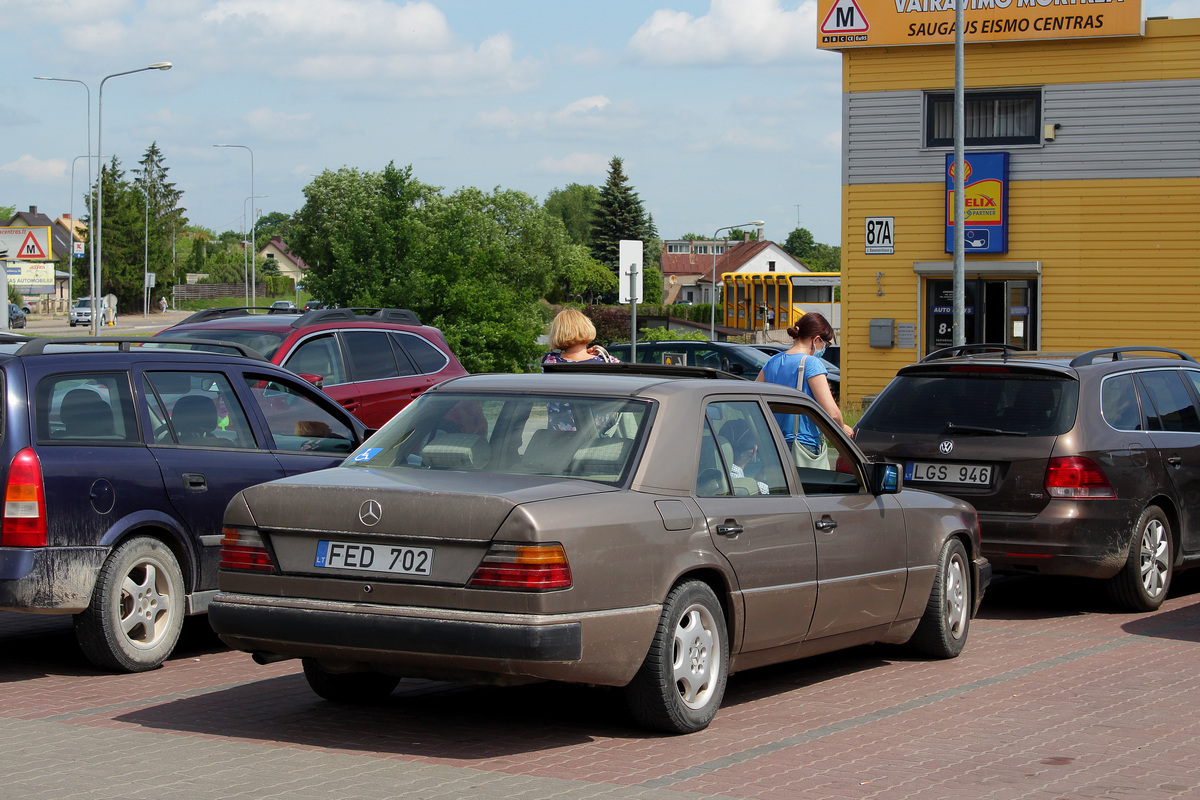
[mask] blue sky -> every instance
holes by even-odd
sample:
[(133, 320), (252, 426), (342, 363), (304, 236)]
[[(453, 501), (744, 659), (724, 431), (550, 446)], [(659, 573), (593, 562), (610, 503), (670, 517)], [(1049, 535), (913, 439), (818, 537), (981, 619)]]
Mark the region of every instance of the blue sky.
[[(303, 187), (320, 171), (346, 166), (374, 172), (390, 162), (412, 166), (417, 179), (439, 186), (516, 189), (543, 200), (552, 189), (574, 182), (602, 185), (611, 156), (622, 156), (628, 176), (666, 239), (763, 218), (768, 238), (780, 241), (799, 223), (823, 243), (840, 244), (841, 56), (815, 50), (815, 2), (779, 0), (607, 0), (603, 3), (536, 0), (45, 0), (34, 3), (0, 0), (6, 30), (5, 87), (0, 103), (0, 204), (57, 215), (70, 212), (73, 163), (75, 216), (83, 216), (87, 153), (87, 93), (77, 84), (33, 80), (34, 75), (80, 79), (90, 86), (93, 150), (102, 77), (168, 60), (174, 68), (112, 78), (103, 87), (103, 157), (117, 156), (128, 170), (156, 140), (193, 223), (217, 230), (241, 230), (251, 184), (250, 152), (212, 147), (216, 143), (243, 144), (253, 150), (256, 207), (291, 214), (303, 204)], [(1200, 16), (1200, 0), (1144, 0), (1146, 15)]]

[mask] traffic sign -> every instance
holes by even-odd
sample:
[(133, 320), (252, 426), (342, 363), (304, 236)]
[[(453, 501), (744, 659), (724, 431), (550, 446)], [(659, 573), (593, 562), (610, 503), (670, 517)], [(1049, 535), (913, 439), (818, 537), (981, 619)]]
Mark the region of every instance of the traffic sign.
[(50, 228), (46, 226), (40, 227), (28, 227), (0, 228), (0, 251), (8, 250), (6, 258), (12, 260), (37, 260), (42, 261), (52, 259)]

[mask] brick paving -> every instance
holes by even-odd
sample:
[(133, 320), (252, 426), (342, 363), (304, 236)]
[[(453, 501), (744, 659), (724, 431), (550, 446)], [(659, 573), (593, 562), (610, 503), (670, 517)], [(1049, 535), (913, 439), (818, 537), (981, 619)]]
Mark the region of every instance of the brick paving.
[(102, 674), (92, 669), (75, 647), (69, 619), (0, 614), (0, 800), (67, 798), (289, 798), (554, 799), (681, 800), (716, 798), (827, 800), (1059, 800), (1063, 798), (1200, 798), (1200, 722), (1190, 701), (1200, 686), (1200, 575), (1185, 574), (1159, 613), (1115, 614), (1087, 582), (1021, 580), (1001, 582), (988, 597), (963, 656), (952, 661), (922, 661), (895, 647), (866, 647), (739, 674), (731, 678), (724, 706), (708, 730), (682, 738), (650, 735), (631, 727), (615, 691), (556, 685), (496, 688), (406, 680), (389, 700), (372, 707), (338, 707), (311, 694), (294, 660), (263, 667), (222, 647), (202, 618), (189, 619), (178, 652), (162, 669), (139, 675)]

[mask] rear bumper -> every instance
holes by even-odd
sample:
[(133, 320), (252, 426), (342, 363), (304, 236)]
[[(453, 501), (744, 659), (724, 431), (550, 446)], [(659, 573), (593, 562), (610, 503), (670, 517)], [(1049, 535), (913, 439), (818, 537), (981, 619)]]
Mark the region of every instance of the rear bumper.
[(64, 613), (78, 613), (89, 605), (99, 571), (108, 553), (108, 548), (92, 547), (68, 548), (64, 547), (25, 548), (0, 547), (0, 611), (52, 611)]
[(997, 572), (1013, 572), (1076, 576), (1092, 578), (1108, 578), (1116, 575), (1125, 563), (1129, 550), (1133, 527), (1144, 506), (1140, 501), (1115, 499), (1053, 500), (1035, 517), (978, 512), (983, 552)]
[(622, 686), (630, 680), (642, 663), (662, 609), (656, 606), (571, 615), (543, 615), (465, 612), (437, 609), (283, 599), (220, 592), (208, 607), (210, 625), (229, 646), (248, 652), (366, 664), (374, 669), (392, 673), (490, 682), (502, 679), (541, 679)]

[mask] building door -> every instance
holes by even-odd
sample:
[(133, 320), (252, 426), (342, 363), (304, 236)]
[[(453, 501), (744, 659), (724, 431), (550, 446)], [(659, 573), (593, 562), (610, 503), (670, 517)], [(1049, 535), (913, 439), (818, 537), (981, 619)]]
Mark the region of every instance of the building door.
[[(966, 344), (985, 343), (1002, 343), (1033, 350), (1037, 346), (1036, 325), (1036, 279), (1001, 279), (968, 277), (964, 286), (965, 304), (965, 340)], [(931, 279), (926, 280), (926, 324), (925, 353), (953, 345), (953, 281), (949, 279)]]

